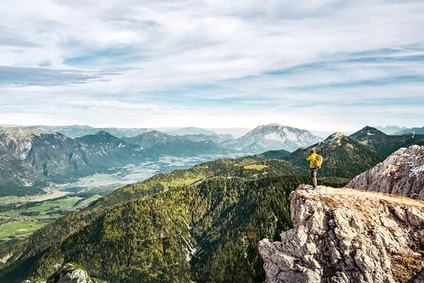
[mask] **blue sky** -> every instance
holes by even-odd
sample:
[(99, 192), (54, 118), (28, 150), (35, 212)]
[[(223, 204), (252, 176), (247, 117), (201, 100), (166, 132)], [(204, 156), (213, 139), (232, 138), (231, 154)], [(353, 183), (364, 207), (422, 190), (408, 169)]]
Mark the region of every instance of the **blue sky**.
[(311, 130), (356, 130), (366, 125), (424, 126), (424, 1), (373, 0), (355, 1), (322, 0), (306, 1), (265, 0), (227, 1), (222, 0), (140, 1), (131, 0), (115, 1), (20, 0), (11, 5), (5, 1), (0, 2), (0, 124), (32, 125), (36, 124), (57, 125), (84, 124), (95, 126), (140, 127), (252, 127), (273, 122)]

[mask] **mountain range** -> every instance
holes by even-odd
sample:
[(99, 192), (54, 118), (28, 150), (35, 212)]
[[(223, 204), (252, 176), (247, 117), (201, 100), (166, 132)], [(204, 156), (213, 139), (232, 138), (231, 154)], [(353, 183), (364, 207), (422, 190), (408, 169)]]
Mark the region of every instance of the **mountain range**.
[(390, 126), (391, 125), (387, 126), (376, 126), (375, 128), (384, 133), (388, 135), (393, 135), (399, 132), (404, 130), (409, 131), (409, 128), (405, 127), (393, 126), (394, 125)]
[(378, 152), (386, 156), (392, 153), (401, 147), (403, 147), (415, 144), (418, 145), (424, 145), (424, 136), (419, 135), (414, 133), (408, 133), (401, 135), (387, 135), (380, 131), (374, 128), (370, 127), (365, 127), (360, 131), (353, 134), (349, 137), (365, 145), (368, 145), (374, 149)]
[(403, 129), (395, 133), (397, 135), (401, 135), (409, 133), (413, 133), (421, 135), (424, 135), (424, 127), (415, 127), (413, 128), (407, 129)]
[(5, 128), (0, 133), (0, 151), (3, 152), (1, 159), (2, 177), (0, 181), (0, 195), (18, 195), (38, 193), (41, 187), (48, 182), (66, 182), (74, 178), (87, 175), (106, 170), (114, 166), (122, 166), (129, 163), (138, 162), (144, 156), (139, 148), (104, 132), (100, 132), (94, 135), (85, 136), (77, 139), (73, 139), (56, 132), (46, 131), (32, 131), (21, 128)]
[(315, 148), (320, 155), (324, 156), (325, 161), (319, 173), (325, 176), (336, 176), (348, 178), (352, 178), (358, 174), (370, 168), (378, 163), (401, 147), (407, 147), (411, 145), (424, 145), (424, 136), (414, 134), (396, 135), (387, 135), (372, 127), (367, 126), (362, 129), (348, 136), (341, 133), (334, 133), (322, 142), (316, 143), (305, 148), (300, 148), (291, 153), (283, 150), (277, 150), (265, 152), (254, 157), (258, 159), (276, 158), (280, 158), (300, 167), (305, 166), (305, 158), (311, 149)]
[[(102, 198), (84, 210), (64, 217), (42, 228), (29, 237), (13, 245), (1, 245), (0, 258), (8, 258), (3, 262), (0, 280), (13, 282), (26, 278), (34, 279), (46, 278), (65, 262), (77, 262), (87, 268), (94, 277), (114, 282), (186, 282), (191, 280), (203, 282), (257, 282), (265, 279), (262, 260), (257, 251), (257, 243), (261, 238), (278, 239), (278, 233), (291, 227), (288, 196), (299, 184), (308, 182), (305, 155), (311, 147), (306, 147), (293, 152), (274, 151), (237, 159), (224, 159), (197, 165), (188, 170), (179, 170), (166, 174), (160, 174), (142, 182), (123, 187)], [(350, 137), (337, 133), (314, 145), (324, 156), (324, 162), (319, 181), (320, 185), (343, 186), (360, 170), (367, 170), (384, 160), (385, 155), (375, 150), (380, 147), (367, 145), (364, 139), (358, 137), (367, 136), (368, 127)], [(278, 156), (283, 159), (267, 159)]]
[(111, 172), (110, 168), (118, 168), (128, 164), (135, 164), (148, 159), (154, 160), (162, 156), (185, 156), (192, 157), (204, 155), (216, 155), (225, 156), (242, 155), (261, 152), (255, 159), (282, 159), (304, 168), (304, 157), (313, 146), (327, 158), (321, 171), (324, 176), (335, 176), (351, 178), (371, 167), (399, 148), (415, 144), (420, 145), (424, 144), (424, 137), (416, 134), (394, 135), (387, 135), (374, 128), (366, 127), (348, 137), (342, 134), (333, 134), (323, 141), (304, 130), (273, 124), (265, 126), (260, 126), (236, 140), (226, 136), (198, 134), (188, 134), (175, 136), (156, 131), (150, 131), (131, 137), (118, 138), (104, 131), (76, 138), (70, 138), (57, 132), (36, 130), (32, 131), (21, 128), (5, 128), (0, 133), (0, 165), (2, 169), (0, 176), (0, 195), (14, 195), (37, 194), (47, 182), (61, 183), (98, 172)]
[[(0, 196), (11, 195), (37, 194), (47, 182), (68, 182), (76, 178), (89, 175), (98, 172), (111, 172), (110, 169), (124, 166), (128, 164), (136, 164), (148, 159), (156, 160), (162, 156), (170, 156), (193, 157), (204, 155), (211, 155), (230, 156), (261, 152), (270, 149), (292, 149), (318, 140), (307, 131), (272, 124), (267, 126), (260, 126), (244, 136), (236, 139), (229, 135), (219, 135), (206, 131), (201, 134), (184, 134), (188, 132), (203, 132), (198, 129), (188, 128), (183, 135), (171, 135), (156, 131), (147, 131), (135, 136), (119, 138), (105, 131), (101, 131), (75, 138), (68, 137), (60, 133), (49, 130), (31, 130), (24, 128), (6, 128), (0, 131), (0, 150), (2, 154), (0, 160), (1, 171), (0, 176)], [(59, 130), (77, 131), (78, 127), (70, 126)], [(82, 132), (88, 130), (84, 127), (78, 130)]]

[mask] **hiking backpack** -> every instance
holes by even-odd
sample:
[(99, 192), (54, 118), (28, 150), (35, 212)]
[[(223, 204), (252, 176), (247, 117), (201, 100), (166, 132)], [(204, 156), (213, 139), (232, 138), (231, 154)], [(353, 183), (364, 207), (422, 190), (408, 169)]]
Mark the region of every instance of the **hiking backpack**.
[(322, 156), (317, 154), (315, 159), (313, 163), (313, 166), (316, 168), (321, 168), (321, 166), (323, 162), (323, 158)]

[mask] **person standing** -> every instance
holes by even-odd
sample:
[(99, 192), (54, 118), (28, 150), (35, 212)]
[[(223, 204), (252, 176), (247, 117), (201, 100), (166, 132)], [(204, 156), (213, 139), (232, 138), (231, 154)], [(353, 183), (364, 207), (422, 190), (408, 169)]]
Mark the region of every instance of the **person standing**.
[(312, 188), (314, 191), (317, 187), (317, 173), (319, 166), (317, 166), (317, 158), (316, 149), (314, 148), (312, 148), (306, 160), (310, 162), (310, 177), (312, 181)]

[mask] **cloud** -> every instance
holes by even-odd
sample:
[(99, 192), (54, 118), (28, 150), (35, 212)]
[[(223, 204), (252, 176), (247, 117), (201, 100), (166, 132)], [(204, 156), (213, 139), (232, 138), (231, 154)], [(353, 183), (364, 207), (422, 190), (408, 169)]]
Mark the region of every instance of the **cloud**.
[(86, 83), (93, 80), (97, 80), (102, 78), (102, 72), (84, 72), (72, 70), (54, 70), (43, 68), (34, 68), (10, 67), (0, 66), (0, 85), (27, 86), (50, 86), (72, 84), (77, 84)]
[[(137, 126), (141, 127), (154, 125), (167, 126), (171, 123), (186, 126), (194, 122), (212, 127), (229, 126), (253, 126), (267, 121), (309, 127), (308, 113), (320, 110), (316, 127), (357, 127), (366, 122), (382, 121), (381, 117), (388, 118), (384, 109), (390, 109), (395, 124), (411, 125), (424, 119), (414, 105), (422, 105), (423, 98), (424, 58), (424, 3), (417, 1), (378, 0), (354, 1), (325, 0), (301, 1), (253, 0), (228, 2), (223, 0), (141, 1), (89, 1), (43, 0), (37, 1), (23, 0), (13, 6), (0, 1), (0, 94), (3, 105), (0, 112), (0, 119), (18, 119), (14, 124), (29, 120), (31, 116), (42, 118), (44, 113), (61, 114), (63, 122), (88, 124), (105, 123)], [(36, 99), (56, 105), (53, 110), (48, 110), (46, 105), (36, 103)], [(21, 101), (20, 105), (12, 107), (17, 92)], [(85, 105), (66, 103), (75, 99)], [(83, 112), (87, 106), (92, 113)], [(108, 117), (99, 118), (107, 112)]]

